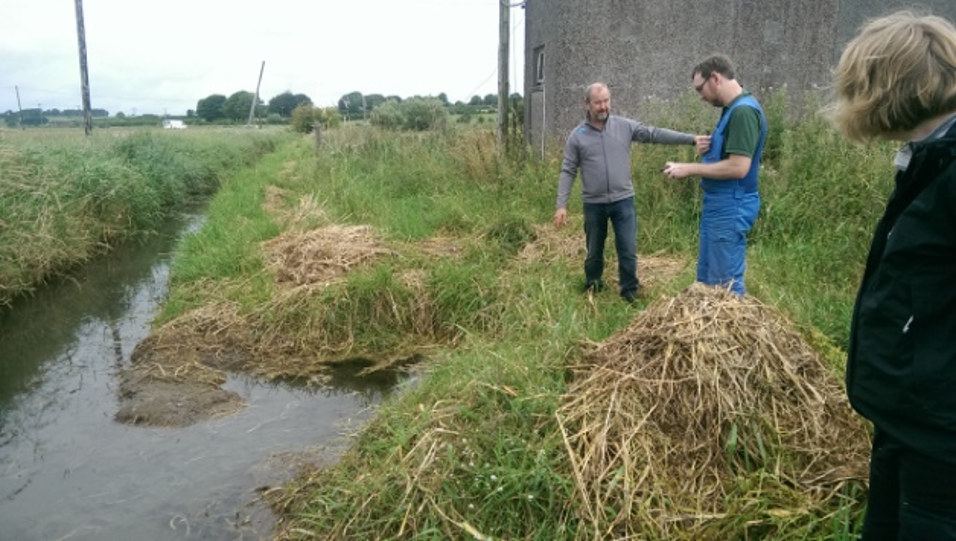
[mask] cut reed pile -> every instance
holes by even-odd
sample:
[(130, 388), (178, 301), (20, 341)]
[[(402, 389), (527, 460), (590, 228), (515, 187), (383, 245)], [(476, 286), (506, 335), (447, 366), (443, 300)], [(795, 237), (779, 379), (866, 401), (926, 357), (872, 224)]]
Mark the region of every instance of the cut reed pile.
[[(200, 382), (216, 386), (225, 380), (225, 371), (242, 371), (270, 380), (282, 378), (305, 378), (321, 384), (330, 365), (356, 358), (371, 359), (375, 361), (364, 373), (388, 369), (444, 341), (434, 333), (436, 312), (425, 285), (425, 270), (412, 268), (398, 272), (385, 288), (368, 290), (366, 297), (354, 298), (362, 292), (344, 288), (350, 272), (369, 268), (384, 257), (396, 255), (368, 226), (331, 225), (306, 231), (283, 234), (263, 244), (264, 257), (276, 281), (275, 293), (269, 301), (243, 314), (234, 302), (222, 301), (193, 310), (165, 324), (140, 344), (134, 354), (137, 372), (156, 380), (175, 382)], [(370, 350), (354, 342), (358, 324), (369, 326), (377, 325), (407, 331), (408, 339), (389, 348)]]
[(274, 272), (279, 283), (322, 288), (338, 280), (344, 279), (348, 271), (366, 266), (382, 255), (392, 253), (374, 237), (371, 226), (354, 226), (330, 225), (304, 232), (296, 232), (281, 235), (265, 243), (264, 250), (269, 261), (269, 266)]
[(226, 371), (240, 368), (246, 363), (252, 346), (246, 321), (238, 313), (237, 307), (233, 303), (220, 302), (196, 309), (162, 326), (137, 345), (132, 355), (133, 366), (126, 375), (176, 383), (198, 383), (217, 387), (226, 381)]
[(793, 521), (825, 522), (827, 512), (835, 512), (842, 496), (862, 487), (867, 473), (868, 433), (864, 423), (851, 412), (838, 378), (829, 372), (821, 358), (779, 313), (752, 297), (739, 297), (723, 290), (695, 284), (674, 298), (655, 301), (625, 329), (603, 343), (590, 346), (573, 375), (564, 403), (557, 412), (580, 500), (578, 513), (590, 538), (725, 539), (772, 532)]

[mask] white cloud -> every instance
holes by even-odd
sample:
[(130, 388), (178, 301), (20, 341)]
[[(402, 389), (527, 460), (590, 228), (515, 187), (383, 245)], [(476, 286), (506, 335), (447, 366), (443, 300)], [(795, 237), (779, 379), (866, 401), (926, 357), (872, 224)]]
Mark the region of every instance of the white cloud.
[[(118, 113), (182, 114), (211, 93), (228, 95), (240, 90), (255, 91), (260, 68), (265, 61), (260, 97), (265, 100), (285, 91), (307, 94), (319, 105), (333, 105), (342, 95), (354, 91), (402, 96), (446, 94), (453, 101), (497, 92), (498, 0), (366, 0), (359, 2), (320, 0), (273, 0), (262, 3), (232, 2), (225, 0), (169, 0), (148, 3), (126, 0), (85, 0), (83, 4), (92, 107)], [(74, 108), (81, 104), (78, 49), (74, 3), (63, 0), (3, 0), (4, 31), (0, 35), (0, 112), (18, 109), (14, 87), (19, 88), (23, 108)], [(513, 37), (509, 72), (511, 92), (521, 92), (524, 9), (511, 10)]]

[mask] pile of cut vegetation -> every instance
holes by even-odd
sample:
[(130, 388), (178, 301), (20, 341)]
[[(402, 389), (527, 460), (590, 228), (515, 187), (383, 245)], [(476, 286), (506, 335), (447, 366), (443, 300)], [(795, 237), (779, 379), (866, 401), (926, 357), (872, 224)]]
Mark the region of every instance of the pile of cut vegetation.
[(281, 235), (265, 243), (264, 248), (266, 255), (279, 283), (323, 287), (345, 276), (349, 270), (366, 266), (380, 256), (391, 252), (378, 241), (369, 226), (360, 225), (354, 226), (330, 225), (304, 232), (297, 232)]
[(739, 297), (725, 290), (694, 284), (674, 298), (655, 301), (623, 331), (586, 351), (582, 365), (576, 367), (563, 404), (557, 412), (580, 500), (578, 514), (595, 538), (613, 537), (722, 539), (769, 535), (798, 528), (830, 527), (829, 515), (845, 511), (865, 485), (869, 436), (864, 422), (851, 411), (838, 378), (785, 318), (753, 297)]
[[(221, 301), (190, 311), (162, 326), (136, 347), (132, 366), (124, 372), (119, 420), (140, 424), (183, 425), (226, 412), (224, 405), (238, 405), (238, 397), (220, 388), (228, 372), (243, 372), (269, 380), (292, 378), (323, 385), (341, 371), (355, 371), (357, 362), (362, 368), (355, 377), (371, 377), (398, 370), (420, 358), (423, 353), (456, 339), (447, 329), (426, 286), (426, 272), (419, 268), (398, 269), (393, 273), (378, 273), (349, 284), (350, 273), (368, 270), (385, 256), (395, 255), (368, 226), (332, 225), (305, 231), (293, 231), (263, 243), (263, 254), (276, 282), (270, 301), (244, 311), (234, 302)], [(176, 400), (163, 400), (172, 393)]]
[(232, 413), (243, 407), (239, 396), (220, 387), (226, 380), (226, 371), (244, 366), (250, 347), (246, 325), (233, 304), (217, 303), (190, 312), (168, 323), (138, 344), (132, 355), (132, 365), (121, 373), (119, 391), (120, 407), (115, 417), (117, 421), (132, 424), (159, 426), (187, 426), (199, 421)]

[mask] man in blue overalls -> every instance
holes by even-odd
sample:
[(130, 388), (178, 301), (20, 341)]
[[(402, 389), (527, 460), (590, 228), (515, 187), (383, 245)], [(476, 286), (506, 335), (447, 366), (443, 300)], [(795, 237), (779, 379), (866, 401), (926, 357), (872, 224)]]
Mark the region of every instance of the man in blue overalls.
[(692, 73), (694, 87), (704, 101), (714, 106), (723, 108), (720, 119), (712, 135), (710, 149), (704, 154), (700, 163), (665, 163), (664, 173), (672, 178), (701, 177), (700, 184), (704, 192), (702, 216), (700, 226), (700, 245), (697, 268), (697, 280), (705, 284), (729, 288), (739, 295), (745, 295), (744, 278), (747, 235), (756, 219), (760, 206), (760, 197), (758, 191), (758, 170), (767, 132), (766, 118), (758, 101), (735, 80), (735, 71), (731, 60), (723, 55), (713, 55), (696, 66)]

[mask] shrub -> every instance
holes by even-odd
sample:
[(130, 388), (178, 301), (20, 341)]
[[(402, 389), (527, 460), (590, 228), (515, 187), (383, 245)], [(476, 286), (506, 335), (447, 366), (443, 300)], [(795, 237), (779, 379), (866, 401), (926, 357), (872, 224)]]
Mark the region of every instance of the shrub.
[(342, 118), (337, 108), (335, 107), (328, 107), (324, 108), (316, 108), (314, 111), (314, 119), (321, 124), (323, 128), (334, 128), (339, 126), (342, 122)]
[(290, 123), (290, 129), (295, 132), (307, 134), (312, 132), (315, 119), (314, 108), (311, 104), (305, 103), (296, 107), (292, 112)]
[(448, 112), (441, 101), (435, 98), (412, 98), (403, 102), (401, 107), (404, 118), (404, 125), (406, 129), (416, 131), (421, 131), (444, 128), (447, 122), (448, 116)]
[(371, 113), (370, 119), (371, 125), (387, 129), (400, 129), (404, 123), (404, 117), (402, 113), (402, 107), (396, 100), (388, 100), (378, 105)]

